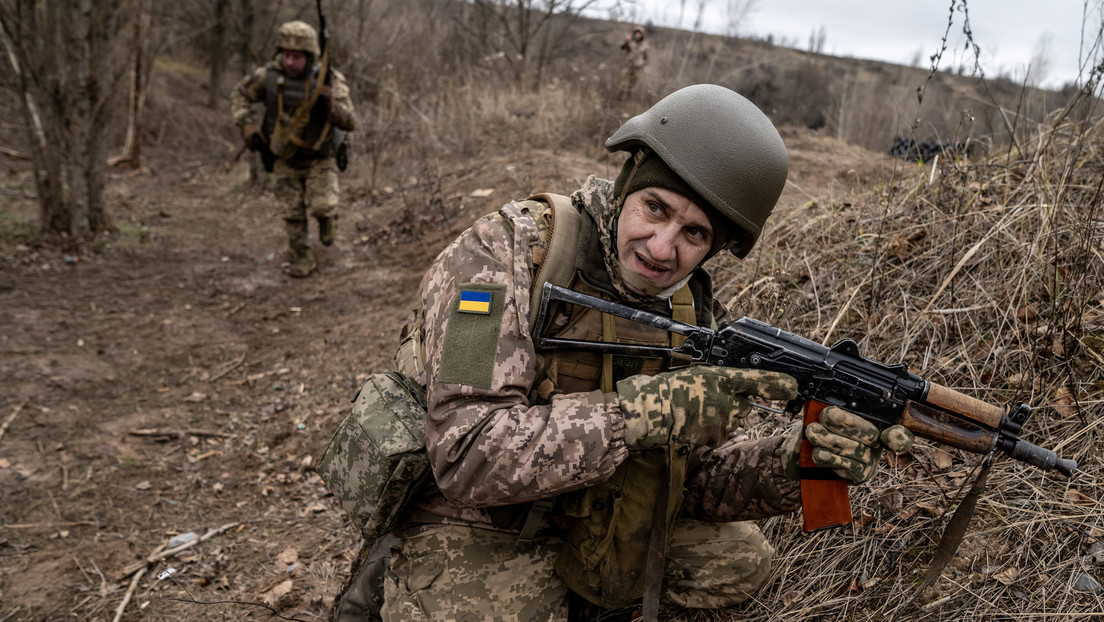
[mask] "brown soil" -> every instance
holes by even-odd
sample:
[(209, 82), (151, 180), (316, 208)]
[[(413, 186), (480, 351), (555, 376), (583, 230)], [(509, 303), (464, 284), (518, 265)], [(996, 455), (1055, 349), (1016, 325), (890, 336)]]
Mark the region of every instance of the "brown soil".
[[(336, 245), (326, 248), (313, 242), (320, 269), (308, 279), (292, 279), (282, 271), (286, 240), (270, 195), (249, 188), (247, 166), (216, 158), (191, 162), (169, 153), (148, 155), (150, 167), (136, 173), (112, 172), (108, 213), (119, 229), (77, 249), (8, 239), (0, 247), (0, 426), (0, 620), (112, 620), (142, 562), (175, 535), (225, 529), (187, 550), (148, 564), (121, 619), (224, 620), (275, 619), (268, 606), (286, 619), (322, 620), (360, 541), (312, 468), (365, 376), (388, 367), (398, 330), (415, 303), (420, 276), (435, 254), (473, 219), (531, 190), (569, 191), (590, 172), (604, 173), (608, 166), (573, 154), (540, 152), (517, 159), (478, 160), (441, 172), (441, 201), (399, 190), (371, 192), (355, 171), (343, 178), (343, 202)], [(797, 205), (844, 190), (859, 175), (887, 164), (884, 157), (796, 130), (787, 132), (794, 171), (782, 204)], [(13, 170), (4, 183), (17, 213), (34, 214), (28, 175)], [(408, 188), (428, 186), (424, 180), (403, 180)], [(495, 189), (489, 197), (472, 196), (479, 189)]]

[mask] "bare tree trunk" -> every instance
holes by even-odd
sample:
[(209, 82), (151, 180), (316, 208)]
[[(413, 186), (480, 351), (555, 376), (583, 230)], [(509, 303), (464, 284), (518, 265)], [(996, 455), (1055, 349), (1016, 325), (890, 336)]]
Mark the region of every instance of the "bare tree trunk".
[(80, 235), (103, 228), (106, 222), (103, 193), (105, 182), (106, 147), (111, 115), (107, 100), (118, 77), (115, 72), (114, 45), (117, 28), (118, 0), (0, 0), (0, 26), (13, 70), (19, 77), (24, 114), (38, 147), (34, 152), (36, 186), (39, 192), (41, 223), (44, 232)]
[(253, 0), (238, 0), (238, 9), (240, 17), (239, 26), (239, 73), (245, 75), (253, 67), (253, 51), (251, 47), (255, 17)]
[(134, 0), (135, 6), (131, 63), (129, 79), (130, 83), (130, 94), (128, 104), (128, 121), (126, 137), (122, 154), (108, 161), (109, 166), (124, 162), (128, 162), (133, 169), (141, 168), (141, 145), (142, 117), (145, 95), (145, 89), (149, 73), (148, 63), (149, 41), (149, 33), (151, 25), (151, 14), (147, 0)]
[(372, 7), (373, 0), (358, 0), (357, 5), (357, 24), (355, 44), (356, 46), (349, 67), (347, 77), (355, 77), (360, 73), (365, 62), (365, 46), (367, 39), (366, 32), (367, 24)]
[(224, 56), (226, 32), (225, 22), (228, 11), (227, 0), (215, 0), (215, 9), (213, 29), (213, 39), (209, 51), (209, 66), (208, 107), (215, 110), (225, 95), (221, 89), (223, 69), (225, 62)]
[(61, 177), (59, 160), (51, 152), (51, 148), (37, 103), (32, 81), (28, 79), (13, 41), (12, 18), (20, 19), (7, 12), (0, 14), (0, 35), (22, 95), (22, 110), (32, 138), (33, 147), (31, 153), (36, 190), (40, 205), (40, 223), (45, 230), (48, 225), (48, 219), (51, 215), (44, 206), (60, 204), (63, 200), (63, 195), (59, 181)]

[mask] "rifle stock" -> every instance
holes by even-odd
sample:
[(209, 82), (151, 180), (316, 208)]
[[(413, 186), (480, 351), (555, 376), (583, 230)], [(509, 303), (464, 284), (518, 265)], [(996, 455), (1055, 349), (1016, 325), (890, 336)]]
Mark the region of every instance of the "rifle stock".
[[(545, 283), (533, 335), (539, 346), (545, 349), (567, 348), (632, 356), (665, 357), (670, 361), (686, 360), (711, 365), (759, 369), (789, 374), (798, 381), (799, 396), (785, 406), (788, 413), (804, 412), (804, 425), (817, 421), (824, 406), (837, 406), (859, 415), (881, 429), (901, 424), (920, 437), (976, 454), (988, 454), (998, 451), (1045, 471), (1055, 470), (1069, 477), (1077, 467), (1076, 461), (1059, 458), (1055, 452), (1020, 439), (1019, 433), (1032, 408), (1020, 403), (1005, 409), (911, 374), (904, 365), (888, 365), (860, 356), (856, 342), (844, 339), (830, 348), (745, 316), (714, 330), (676, 322), (665, 317)], [(583, 306), (683, 335), (687, 338), (679, 347), (660, 347), (560, 339), (544, 335), (557, 302)], [(803, 438), (801, 453), (801, 485), (807, 532), (842, 525), (851, 522), (846, 481), (812, 462), (810, 445)]]

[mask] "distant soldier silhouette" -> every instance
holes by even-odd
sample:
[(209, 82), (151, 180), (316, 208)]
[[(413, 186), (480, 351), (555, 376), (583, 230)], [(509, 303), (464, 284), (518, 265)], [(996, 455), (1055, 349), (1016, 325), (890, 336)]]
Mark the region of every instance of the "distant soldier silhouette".
[(645, 39), (645, 34), (642, 26), (636, 26), (630, 34), (626, 36), (625, 40), (619, 48), (624, 51), (623, 65), (620, 76), (617, 97), (618, 102), (626, 101), (632, 97), (634, 89), (640, 80), (648, 60), (648, 45)]
[[(316, 266), (309, 239), (308, 213), (318, 221), (320, 242), (327, 247), (334, 242), (339, 194), (337, 172), (342, 168), (344, 132), (355, 130), (356, 118), (345, 76), (329, 69), (329, 81), (320, 86), (318, 76), (329, 68), (319, 60), (320, 50), (318, 35), (313, 27), (302, 21), (284, 23), (277, 32), (275, 59), (243, 78), (234, 88), (230, 95), (232, 117), (250, 148), (261, 153), (265, 166), (273, 175), (273, 189), (288, 235), (291, 258), (288, 274), (298, 278), (309, 276)], [(264, 117), (260, 127), (254, 124), (252, 107), (257, 103), (264, 104)]]

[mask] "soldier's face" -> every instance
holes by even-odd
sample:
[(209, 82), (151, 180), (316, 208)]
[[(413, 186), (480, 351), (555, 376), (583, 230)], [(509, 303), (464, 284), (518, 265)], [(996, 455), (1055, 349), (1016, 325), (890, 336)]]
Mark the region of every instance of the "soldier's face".
[(647, 187), (627, 196), (618, 221), (616, 247), (622, 268), (630, 271), (661, 291), (675, 285), (703, 262), (711, 247), (714, 232), (705, 212), (689, 199), (677, 193), (663, 188)]
[(308, 55), (304, 52), (297, 50), (283, 50), (281, 58), (283, 67), (287, 75), (292, 78), (300, 78), (304, 73), (307, 65)]

